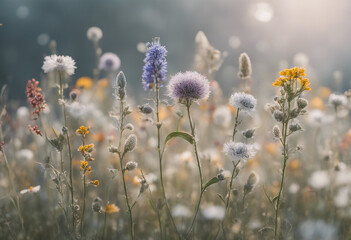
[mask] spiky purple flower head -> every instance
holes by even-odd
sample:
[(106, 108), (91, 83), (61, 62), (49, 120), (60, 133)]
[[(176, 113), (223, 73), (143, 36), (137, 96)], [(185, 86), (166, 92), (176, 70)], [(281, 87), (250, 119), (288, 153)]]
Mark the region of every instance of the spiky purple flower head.
[(147, 43), (147, 47), (146, 56), (144, 60), (145, 65), (143, 66), (142, 82), (145, 90), (152, 89), (156, 82), (162, 86), (162, 82), (166, 81), (167, 67), (167, 62), (166, 58), (167, 54), (167, 51), (165, 47), (160, 45), (160, 38), (155, 37), (151, 43)]
[(176, 99), (180, 101), (186, 100), (195, 101), (207, 98), (210, 93), (210, 87), (208, 79), (204, 76), (197, 72), (193, 71), (188, 71), (184, 73), (181, 72), (172, 77), (169, 83), (168, 88), (168, 94), (171, 98)]
[(229, 102), (234, 108), (242, 110), (244, 112), (249, 113), (254, 111), (257, 103), (257, 101), (252, 95), (244, 93), (245, 92), (238, 92), (240, 93), (235, 93), (231, 95)]
[(99, 66), (100, 69), (106, 71), (106, 72), (110, 72), (118, 70), (120, 68), (121, 62), (120, 58), (115, 54), (110, 52), (107, 52), (102, 55), (100, 59)]

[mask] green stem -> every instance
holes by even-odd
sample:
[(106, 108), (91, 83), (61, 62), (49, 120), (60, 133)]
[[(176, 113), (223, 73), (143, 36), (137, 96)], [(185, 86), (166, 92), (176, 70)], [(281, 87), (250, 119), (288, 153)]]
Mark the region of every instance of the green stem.
[(197, 145), (195, 137), (195, 127), (193, 124), (190, 112), (191, 101), (189, 100), (187, 100), (186, 104), (189, 122), (191, 130), (192, 137), (194, 138), (194, 144), (193, 142), (194, 148), (194, 150), (197, 162), (200, 178), (200, 194), (198, 202), (196, 206), (196, 208), (194, 216), (192, 220), (191, 225), (188, 231), (187, 236), (187, 238), (190, 234), (193, 228), (200, 205), (202, 199), (203, 193), (205, 189), (203, 187), (203, 180), (201, 166), (200, 160), (198, 154)]
[(86, 190), (86, 177), (84, 172), (83, 181), (83, 207), (82, 211), (81, 226), (81, 237), (83, 237), (84, 220), (85, 210), (85, 206)]
[(237, 131), (237, 127), (240, 123), (238, 120), (240, 109), (239, 107), (236, 112), (235, 123), (232, 136), (232, 141), (234, 141), (235, 135)]
[(104, 218), (103, 231), (102, 240), (106, 239), (105, 238), (106, 225), (107, 215), (106, 210), (104, 214)]
[[(73, 207), (74, 209), (74, 196), (73, 177), (73, 161), (71, 147), (69, 135), (67, 125), (67, 120), (65, 103), (63, 102), (63, 107), (64, 123), (65, 133), (67, 141), (68, 150), (70, 162), (70, 186), (71, 198), (72, 218), (72, 224), (74, 230), (75, 223)], [(63, 82), (62, 75), (59, 71), (59, 77), (60, 91), (59, 89), (60, 99), (63, 101), (64, 101), (63, 89)]]
[[(159, 160), (159, 161), (160, 180), (161, 184), (162, 192), (168, 215), (171, 220), (174, 229), (178, 237), (178, 239), (181, 239), (181, 236), (178, 230), (172, 215), (170, 209), (167, 199), (163, 178), (162, 159), (163, 155), (161, 151), (161, 141), (160, 139), (161, 125), (159, 117), (159, 83), (156, 77), (156, 113), (157, 123), (156, 121), (157, 132), (158, 144), (157, 148)], [(161, 226), (160, 229), (162, 230)]]
[(283, 158), (283, 162), (282, 175), (279, 192), (277, 198), (277, 202), (275, 208), (275, 229), (275, 239), (279, 239), (278, 219), (279, 216), (280, 202), (283, 190), (284, 183), (285, 177), (286, 164), (288, 159), (288, 151), (287, 142), (288, 132), (287, 132), (289, 120), (290, 106), (290, 101), (288, 98), (288, 107), (285, 113), (284, 108), (286, 106), (283, 106), (283, 110), (284, 116), (288, 116), (284, 121), (282, 125), (282, 132)]

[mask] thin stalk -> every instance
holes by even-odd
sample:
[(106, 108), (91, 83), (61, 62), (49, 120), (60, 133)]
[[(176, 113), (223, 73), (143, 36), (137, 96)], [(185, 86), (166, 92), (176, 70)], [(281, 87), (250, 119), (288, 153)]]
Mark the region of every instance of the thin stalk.
[[(74, 204), (74, 196), (73, 177), (73, 161), (71, 147), (69, 135), (67, 125), (67, 120), (65, 103), (61, 103), (63, 104), (63, 107), (64, 123), (65, 133), (67, 141), (68, 150), (70, 162), (70, 167), (69, 171), (70, 177), (70, 186), (71, 198), (72, 218), (72, 222), (73, 230), (75, 225), (74, 216), (74, 210), (73, 212)], [(59, 80), (60, 88), (59, 95), (60, 93), (60, 98), (63, 102), (64, 98), (63, 91), (63, 82), (62, 75), (59, 71)]]
[(174, 229), (178, 237), (178, 239), (181, 239), (181, 236), (177, 228), (174, 220), (171, 213), (168, 203), (165, 190), (163, 178), (162, 159), (163, 155), (161, 151), (161, 142), (160, 138), (161, 132), (161, 127), (159, 115), (159, 83), (156, 77), (156, 117), (157, 121), (156, 125), (157, 129), (157, 135), (158, 143), (157, 148), (159, 160), (159, 161), (160, 180), (161, 184), (162, 192), (168, 215), (171, 220)]
[[(283, 155), (283, 162), (282, 175), (279, 192), (277, 198), (277, 202), (275, 208), (275, 239), (279, 239), (278, 221), (280, 205), (280, 202), (283, 190), (284, 183), (285, 177), (286, 164), (288, 159), (288, 153), (287, 140), (288, 134), (287, 132), (289, 120), (290, 120), (288, 116), (286, 120), (285, 119), (282, 125), (282, 135)], [(290, 112), (290, 101), (288, 98), (287, 115), (289, 115)], [(285, 117), (285, 115), (286, 115), (284, 111), (283, 111)], [(284, 106), (283, 105), (283, 110), (284, 110)]]
[(86, 177), (84, 172), (83, 181), (83, 207), (82, 212), (81, 227), (81, 237), (83, 237), (84, 219), (85, 212), (85, 208), (86, 200), (85, 202), (86, 196)]
[(234, 141), (235, 135), (237, 131), (237, 127), (240, 123), (239, 121), (238, 123), (239, 111), (240, 113), (240, 108), (238, 108), (236, 112), (235, 123), (232, 136), (232, 141)]
[(194, 144), (193, 142), (194, 148), (194, 150), (197, 162), (200, 178), (200, 194), (198, 202), (196, 206), (196, 208), (194, 216), (192, 220), (191, 225), (188, 231), (187, 235), (188, 237), (193, 228), (200, 205), (204, 191), (205, 190), (203, 186), (203, 180), (201, 166), (198, 154), (197, 145), (195, 137), (195, 127), (193, 124), (190, 112), (190, 108), (191, 104), (190, 100), (187, 100), (186, 104), (189, 122), (191, 130), (192, 137), (194, 138)]
[(102, 236), (102, 240), (106, 239), (105, 238), (106, 225), (107, 215), (106, 210), (104, 216), (103, 232)]

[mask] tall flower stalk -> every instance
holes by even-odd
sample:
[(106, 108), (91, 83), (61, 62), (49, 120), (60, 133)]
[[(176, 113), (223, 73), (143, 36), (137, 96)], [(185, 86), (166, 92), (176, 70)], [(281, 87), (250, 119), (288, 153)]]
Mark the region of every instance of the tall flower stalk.
[[(181, 237), (171, 213), (166, 194), (163, 177), (163, 167), (162, 163), (163, 159), (163, 155), (161, 149), (161, 132), (162, 122), (160, 122), (159, 112), (160, 102), (160, 87), (162, 87), (162, 83), (166, 81), (167, 66), (167, 62), (166, 58), (167, 54), (167, 51), (165, 47), (160, 45), (160, 38), (156, 37), (152, 39), (152, 42), (147, 44), (148, 48), (145, 59), (144, 60), (145, 64), (143, 68), (143, 73), (142, 78), (144, 89), (151, 89), (155, 88), (156, 115), (157, 141), (157, 150), (159, 162), (159, 166), (160, 180), (162, 192), (162, 196), (166, 206), (167, 214), (170, 219), (179, 240)], [(163, 228), (160, 226), (161, 230)]]
[(274, 126), (273, 131), (273, 136), (279, 140), (282, 146), (283, 164), (279, 191), (277, 196), (272, 200), (269, 201), (273, 203), (275, 211), (274, 231), (276, 239), (279, 239), (279, 211), (281, 206), (286, 170), (287, 163), (289, 156), (288, 137), (293, 133), (302, 129), (296, 122), (292, 122), (296, 118), (306, 112), (304, 109), (307, 105), (307, 100), (301, 98), (301, 94), (305, 91), (312, 90), (309, 86), (309, 79), (305, 78), (305, 69), (296, 67), (290, 69), (286, 69), (280, 72), (280, 77), (271, 85), (280, 87), (280, 96), (275, 99), (275, 103), (269, 107), (276, 121), (281, 123), (281, 131), (278, 126)]

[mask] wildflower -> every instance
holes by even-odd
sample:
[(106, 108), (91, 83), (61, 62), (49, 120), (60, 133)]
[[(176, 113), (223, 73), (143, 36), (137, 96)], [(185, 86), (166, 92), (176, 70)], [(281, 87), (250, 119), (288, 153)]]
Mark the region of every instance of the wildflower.
[(289, 128), (291, 132), (293, 132), (298, 131), (302, 129), (300, 125), (297, 123), (293, 123), (289, 125)]
[(334, 93), (329, 96), (328, 103), (332, 105), (336, 108), (340, 106), (348, 104), (347, 103), (347, 97), (345, 95), (339, 94), (334, 94)]
[(245, 185), (244, 186), (244, 193), (245, 195), (251, 192), (257, 183), (258, 183), (259, 179), (258, 175), (254, 172), (252, 172), (249, 176)]
[(143, 104), (145, 105), (138, 106), (139, 111), (144, 114), (151, 114), (153, 111), (152, 107), (151, 107), (147, 104)]
[(205, 219), (212, 220), (222, 220), (224, 218), (225, 212), (225, 208), (221, 206), (208, 206), (204, 208), (203, 208), (201, 212)]
[(95, 144), (90, 144), (86, 145), (83, 146), (82, 144), (78, 149), (78, 151), (83, 152), (89, 152), (89, 153), (93, 151), (94, 145)]
[(132, 162), (128, 162), (126, 165), (125, 169), (129, 171), (132, 171), (137, 168), (138, 165), (137, 162), (136, 162), (130, 161)]
[(141, 185), (139, 193), (142, 194), (147, 188), (148, 190), (149, 185), (145, 179), (142, 179), (140, 182)]
[(92, 209), (95, 213), (96, 212), (100, 213), (102, 209), (102, 199), (98, 197), (96, 197), (93, 202), (92, 205)]
[(246, 161), (248, 159), (254, 156), (255, 155), (255, 151), (252, 145), (248, 145), (240, 142), (229, 142), (225, 144), (224, 143), (223, 151), (230, 159), (236, 163), (240, 160)]
[(52, 56), (47, 56), (44, 58), (44, 62), (42, 68), (45, 73), (47, 73), (55, 71), (60, 72), (64, 72), (68, 75), (73, 75), (76, 68), (75, 63), (75, 61), (69, 56), (65, 56), (59, 55), (61, 56), (55, 55), (50, 55)]
[(105, 208), (105, 212), (110, 214), (111, 213), (117, 213), (121, 210), (114, 204), (107, 204)]
[(116, 54), (108, 52), (103, 54), (100, 59), (99, 66), (100, 69), (105, 71), (108, 72), (119, 70), (121, 63), (120, 59)]
[(234, 108), (242, 110), (244, 112), (249, 113), (254, 111), (257, 103), (257, 101), (252, 95), (241, 92), (239, 93), (235, 93), (231, 95), (229, 102)]
[(281, 86), (292, 91), (292, 89), (298, 81), (300, 84), (299, 91), (301, 92), (305, 90), (310, 92), (311, 88), (309, 87), (310, 83), (308, 78), (303, 78), (306, 76), (304, 68), (293, 67), (295, 68), (286, 69), (282, 71), (278, 74), (282, 75), (277, 79), (275, 81), (272, 85), (275, 86)]
[(76, 85), (76, 87), (79, 88), (89, 89), (91, 88), (93, 84), (93, 80), (89, 77), (81, 77), (77, 80)]
[(137, 144), (137, 138), (135, 134), (131, 134), (131, 136), (130, 134), (126, 140), (125, 139), (124, 152), (127, 153), (125, 152), (130, 152), (134, 150)]
[(33, 187), (31, 186), (27, 189), (22, 190), (21, 189), (20, 194), (33, 193), (39, 192), (41, 187), (40, 186), (40, 185)]
[(76, 134), (81, 135), (84, 137), (88, 134), (90, 133), (90, 127), (81, 126), (81, 127), (76, 130)]
[(284, 120), (284, 116), (283, 112), (279, 110), (275, 110), (273, 113), (273, 116), (276, 121), (280, 122)]
[(133, 131), (134, 129), (134, 128), (133, 124), (129, 123), (123, 128), (125, 129), (129, 129), (127, 130)]
[(214, 111), (213, 116), (214, 122), (216, 125), (226, 127), (230, 125), (231, 121), (231, 114), (230, 110), (228, 106), (220, 106)]
[(99, 186), (100, 184), (99, 180), (95, 180), (91, 181), (91, 185), (92, 184), (96, 186)]
[(168, 88), (168, 93), (171, 98), (176, 99), (182, 102), (183, 100), (190, 101), (195, 101), (208, 98), (210, 91), (209, 81), (207, 80), (208, 79), (197, 72), (188, 71), (184, 73), (179, 73), (172, 77), (169, 83)]
[(94, 42), (98, 42), (103, 36), (103, 34), (102, 30), (98, 27), (92, 26), (94, 27), (90, 27), (87, 31), (87, 38), (92, 41)]
[(39, 82), (34, 79), (32, 79), (27, 82), (25, 94), (28, 102), (34, 110), (33, 113), (33, 115), (39, 116), (39, 115), (45, 108), (45, 100), (41, 92), (42, 92), (42, 90), (39, 86), (38, 88)]
[(88, 166), (88, 162), (84, 160), (85, 161), (80, 161), (80, 170), (82, 170), (86, 168)]
[(2, 152), (4, 148), (2, 147), (5, 145), (4, 142), (1, 142), (0, 145), (0, 151)]
[(146, 46), (147, 47), (146, 56), (144, 60), (145, 65), (143, 66), (142, 82), (145, 90), (152, 89), (155, 84), (158, 83), (162, 86), (162, 83), (166, 80), (167, 68), (167, 62), (166, 58), (167, 54), (167, 51), (165, 47), (160, 45), (160, 38), (156, 37), (157, 38), (153, 38), (151, 43), (147, 43)]
[(245, 138), (252, 138), (256, 129), (250, 129), (246, 130), (242, 133)]
[(29, 125), (27, 126), (29, 130), (35, 133), (40, 136), (42, 136), (42, 134), (38, 126), (36, 125), (32, 127), (33, 126)]
[(246, 53), (242, 53), (239, 58), (239, 69), (238, 76), (243, 79), (246, 79), (250, 77), (252, 73), (252, 71), (251, 62), (249, 57)]
[(118, 148), (115, 146), (111, 146), (107, 149), (109, 149), (109, 152), (114, 153), (118, 153)]
[(78, 95), (76, 91), (71, 91), (69, 96), (71, 97), (69, 98), (73, 101), (75, 101), (77, 99)]

